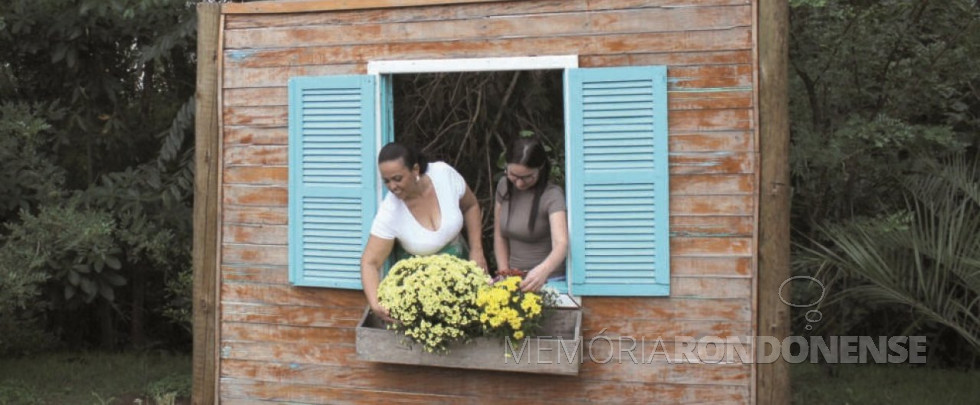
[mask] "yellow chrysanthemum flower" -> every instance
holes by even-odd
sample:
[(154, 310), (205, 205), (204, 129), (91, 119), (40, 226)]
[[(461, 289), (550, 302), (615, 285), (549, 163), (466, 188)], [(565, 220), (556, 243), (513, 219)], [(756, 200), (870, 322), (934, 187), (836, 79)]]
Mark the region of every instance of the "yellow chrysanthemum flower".
[(510, 276), (502, 279), (493, 284), (480, 289), (476, 301), (479, 308), (482, 312), (479, 319), (486, 333), (505, 336), (509, 338), (520, 339), (530, 334), (538, 325), (543, 314), (543, 306), (549, 303), (553, 303), (555, 297), (549, 293), (536, 293), (520, 291), (521, 276)]
[(378, 287), (379, 301), (399, 323), (393, 327), (401, 330), (406, 336), (421, 344), (427, 352), (443, 351), (449, 343), (467, 336), (467, 332), (484, 320), (476, 302), (481, 288), (487, 285), (487, 276), (474, 262), (464, 260), (448, 255), (436, 255), (404, 259), (395, 264)]

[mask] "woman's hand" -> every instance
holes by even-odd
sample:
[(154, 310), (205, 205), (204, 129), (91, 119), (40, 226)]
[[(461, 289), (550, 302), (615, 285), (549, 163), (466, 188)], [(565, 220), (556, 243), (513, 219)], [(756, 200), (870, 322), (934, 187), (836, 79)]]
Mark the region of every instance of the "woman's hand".
[(377, 293), (380, 282), (380, 268), (384, 261), (390, 254), (394, 246), (394, 239), (385, 239), (372, 235), (369, 238), (362, 256), (360, 265), (361, 269), (361, 279), (364, 293), (370, 307), (373, 312), (387, 322), (394, 322), (387, 309), (380, 305)]
[(371, 302), (370, 306), (373, 313), (384, 321), (388, 323), (397, 323), (397, 320), (391, 318), (389, 311), (377, 302)]
[(541, 266), (537, 266), (529, 272), (522, 280), (520, 286), (522, 291), (527, 292), (538, 292), (546, 283), (550, 272)]
[(473, 252), (471, 251), (469, 255), (470, 260), (475, 262), (479, 267), (483, 269), (486, 274), (490, 274), (489, 273), (488, 265), (482, 252)]

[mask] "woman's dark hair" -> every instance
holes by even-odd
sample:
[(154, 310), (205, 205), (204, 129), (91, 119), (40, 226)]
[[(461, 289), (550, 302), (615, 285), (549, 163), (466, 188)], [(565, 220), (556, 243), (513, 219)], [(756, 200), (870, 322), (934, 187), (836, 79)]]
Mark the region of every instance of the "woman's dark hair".
[[(534, 187), (534, 194), (532, 208), (528, 220), (528, 230), (532, 231), (535, 225), (541, 197), (547, 186), (551, 170), (549, 158), (540, 138), (536, 136), (529, 137), (519, 137), (511, 142), (505, 156), (506, 164), (519, 164), (531, 168), (539, 169), (537, 180)], [(514, 187), (513, 183), (508, 177), (502, 199), (508, 200)], [(509, 205), (508, 211), (509, 213), (508, 222), (512, 212), (513, 205)]]
[(421, 174), (426, 173), (428, 165), (428, 158), (420, 152), (416, 148), (396, 142), (391, 142), (384, 146), (379, 153), (378, 158), (378, 164), (398, 159), (402, 159), (403, 164), (410, 170), (418, 163)]

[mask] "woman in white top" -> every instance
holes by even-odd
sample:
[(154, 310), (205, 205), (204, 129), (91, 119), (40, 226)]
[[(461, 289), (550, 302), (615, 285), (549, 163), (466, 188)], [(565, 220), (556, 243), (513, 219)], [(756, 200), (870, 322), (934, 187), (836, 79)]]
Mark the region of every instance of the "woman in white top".
[(377, 291), (380, 280), (380, 268), (395, 246), (396, 241), (410, 255), (426, 255), (444, 252), (464, 256), (460, 234), (465, 222), (468, 245), (468, 258), (483, 268), (487, 268), (481, 238), (481, 210), (474, 194), (457, 171), (444, 162), (428, 162), (424, 156), (413, 148), (393, 142), (382, 148), (378, 158), (380, 174), (383, 182), (390, 192), (384, 199), (373, 222), (369, 238), (361, 259), (362, 285), (373, 312), (387, 319), (387, 310), (379, 305)]

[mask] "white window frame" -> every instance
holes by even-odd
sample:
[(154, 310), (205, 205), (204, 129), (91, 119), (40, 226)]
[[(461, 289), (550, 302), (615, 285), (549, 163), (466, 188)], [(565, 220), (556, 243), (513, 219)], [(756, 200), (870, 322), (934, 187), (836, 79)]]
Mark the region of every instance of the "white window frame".
[[(381, 76), (396, 74), (459, 72), (474, 72), (560, 69), (566, 72), (579, 67), (579, 55), (558, 55), (476, 58), (404, 60), (386, 60), (368, 61), (367, 74), (375, 76), (379, 84), (376, 88), (376, 146), (379, 150), (382, 146), (382, 118)], [(581, 297), (572, 295), (572, 277), (570, 269), (566, 269), (567, 294), (560, 294), (558, 307), (581, 307)], [(570, 132), (568, 126), (568, 120), (565, 116), (566, 156), (569, 156), (567, 137)], [(572, 180), (566, 169), (566, 206), (570, 206), (568, 199), (567, 186)], [(380, 205), (383, 188), (379, 181), (377, 192)], [(573, 217), (567, 214), (567, 227), (572, 230)], [(567, 81), (563, 93), (563, 98), (568, 95)]]

